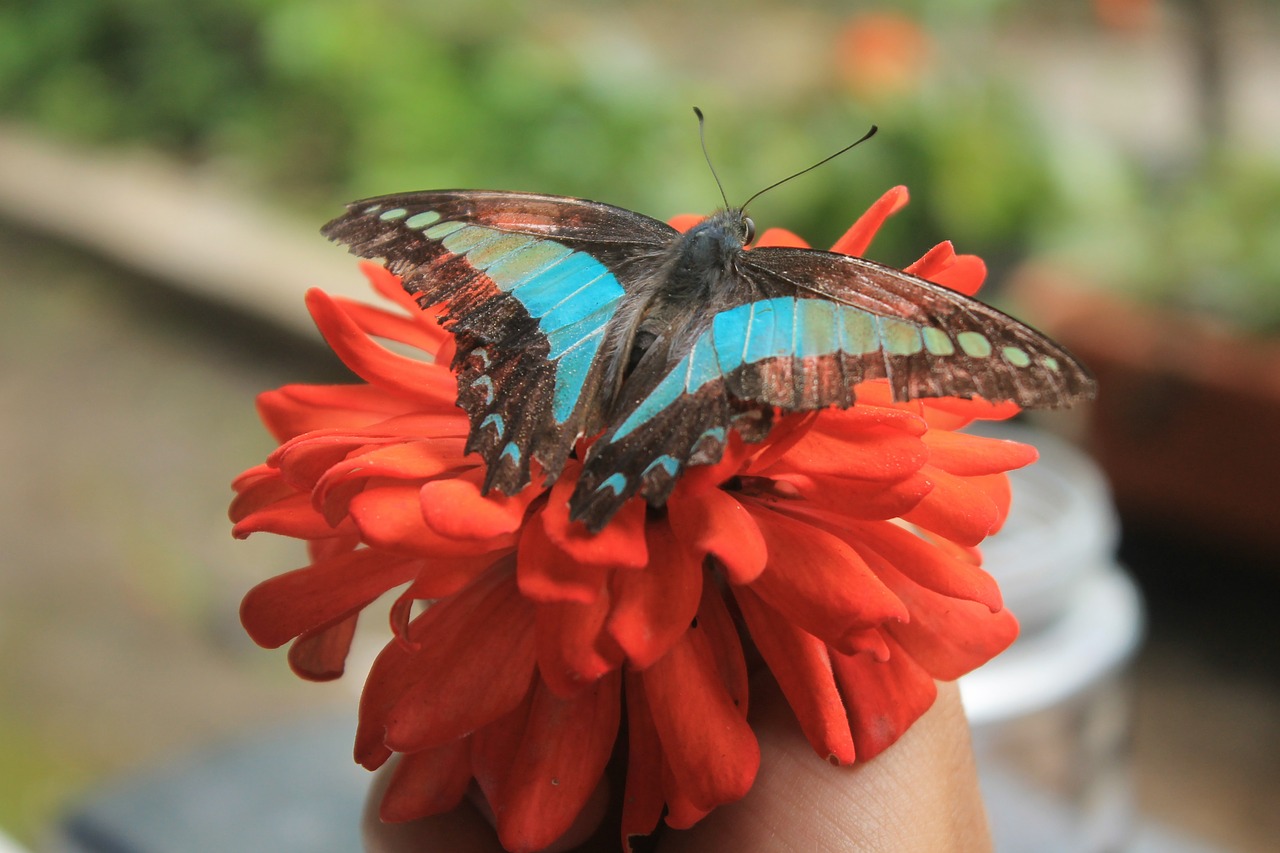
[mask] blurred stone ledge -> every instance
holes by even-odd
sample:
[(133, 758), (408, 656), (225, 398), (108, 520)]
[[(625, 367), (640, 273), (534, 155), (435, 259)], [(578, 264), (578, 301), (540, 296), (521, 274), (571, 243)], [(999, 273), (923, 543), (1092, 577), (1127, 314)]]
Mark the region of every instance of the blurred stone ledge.
[(303, 292), (314, 285), (336, 295), (367, 297), (367, 290), (351, 256), (319, 235), (320, 221), (312, 228), (270, 210), (263, 202), (232, 191), (212, 177), (197, 175), (158, 154), (139, 149), (111, 150), (82, 147), (55, 140), (27, 127), (0, 121), (0, 219), (59, 238), (187, 292), (315, 338), (317, 334), (302, 303)]

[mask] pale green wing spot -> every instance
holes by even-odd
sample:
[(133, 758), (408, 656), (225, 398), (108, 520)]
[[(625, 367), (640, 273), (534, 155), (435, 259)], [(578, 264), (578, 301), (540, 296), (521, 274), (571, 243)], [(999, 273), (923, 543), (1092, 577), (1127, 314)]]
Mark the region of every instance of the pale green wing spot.
[(414, 229), (421, 229), (431, 225), (437, 222), (441, 219), (441, 215), (437, 211), (431, 210), (418, 213), (406, 219), (404, 224), (408, 227)]
[(494, 262), (487, 268), (486, 273), (502, 291), (510, 291), (536, 274), (544, 271), (571, 253), (569, 248), (561, 244), (547, 240), (540, 241), (534, 240), (524, 250), (509, 255)]
[(407, 210), (403, 208), (394, 208), (383, 212), (379, 216), (380, 220), (387, 221), (396, 220), (402, 218), (407, 214)]
[(1022, 368), (1029, 366), (1031, 362), (1029, 355), (1022, 349), (1012, 346), (1007, 346), (1002, 348), (1002, 354), (1005, 360), (1014, 366)]
[(937, 356), (946, 356), (954, 354), (955, 348), (949, 336), (939, 328), (927, 327), (922, 330), (922, 336), (926, 350), (931, 354)]
[(483, 270), (512, 253), (522, 250), (534, 242), (534, 238), (522, 234), (508, 233), (503, 233), (495, 239), (487, 243), (481, 248), (474, 249), (468, 253), (467, 257), (472, 266), (478, 269)]
[(374, 204), (365, 208), (362, 212), (363, 215), (371, 215), (375, 213), (381, 209), (381, 204)]
[(455, 254), (463, 254), (485, 242), (499, 235), (491, 229), (478, 226), (466, 226), (445, 237), (442, 242), (447, 250)]
[(1060, 372), (1060, 364), (1057, 359), (1050, 356), (1042, 356), (1042, 364), (1048, 369), (1055, 372)]
[(838, 333), (836, 327), (836, 318), (837, 306), (833, 303), (819, 299), (802, 299), (797, 302), (796, 320), (798, 328), (796, 338), (796, 356), (802, 358), (829, 355), (838, 350)]
[(881, 332), (884, 348), (889, 354), (906, 356), (919, 352), (923, 346), (920, 329), (913, 325), (889, 318), (882, 318), (880, 322)]
[(838, 328), (841, 350), (850, 355), (859, 355), (871, 352), (878, 348), (874, 322), (871, 315), (863, 311), (841, 306)]
[(987, 338), (979, 333), (971, 331), (965, 331), (957, 334), (956, 341), (967, 356), (978, 358), (985, 358), (991, 355), (992, 349), (991, 345)]
[(465, 223), (458, 221), (444, 221), (430, 227), (423, 233), (428, 237), (432, 239), (439, 240), (457, 231), (466, 227)]

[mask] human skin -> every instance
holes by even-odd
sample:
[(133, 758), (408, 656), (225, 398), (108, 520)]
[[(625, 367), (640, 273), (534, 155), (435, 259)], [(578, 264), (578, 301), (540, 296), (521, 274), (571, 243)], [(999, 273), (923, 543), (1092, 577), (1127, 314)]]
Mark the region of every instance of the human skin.
[[(755, 783), (745, 799), (718, 808), (688, 831), (664, 830), (655, 850), (661, 853), (731, 849), (740, 853), (813, 853), (817, 851), (895, 851), (933, 853), (990, 851), (992, 845), (979, 792), (969, 733), (955, 684), (939, 684), (938, 701), (890, 748), (871, 761), (840, 769), (816, 758), (777, 689), (772, 683), (753, 686), (751, 720), (761, 747), (761, 767)], [(383, 824), (375, 815), (388, 776), (383, 772), (373, 786), (365, 816), (364, 837), (369, 853), (426, 853), (451, 850), (461, 853), (503, 853), (490, 823), (476, 807), (468, 804), (449, 814), (401, 824)], [(592, 832), (604, 813), (608, 793), (601, 787), (574, 826), (550, 851), (618, 851), (616, 836), (604, 846), (573, 846)]]

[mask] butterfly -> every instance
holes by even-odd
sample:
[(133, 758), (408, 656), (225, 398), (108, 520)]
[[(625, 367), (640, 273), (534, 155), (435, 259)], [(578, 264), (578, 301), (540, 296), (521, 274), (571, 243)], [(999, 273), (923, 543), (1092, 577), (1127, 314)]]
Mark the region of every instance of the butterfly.
[(1092, 396), (1096, 384), (1082, 365), (1054, 341), (985, 304), (910, 274), (865, 259), (817, 250), (775, 247), (747, 248), (755, 228), (742, 209), (727, 207), (683, 233), (649, 216), (605, 204), (561, 196), (496, 191), (444, 190), (382, 196), (353, 203), (321, 232), (364, 258), (382, 259), (423, 308), (443, 304), (442, 323), (457, 341), (458, 403), (470, 416), (468, 447), (488, 463), (483, 488), (511, 495), (528, 485), (535, 460), (550, 482), (558, 477), (580, 438), (594, 436), (570, 500), (570, 516), (597, 532), (635, 494), (660, 507), (688, 467), (720, 460), (731, 430), (750, 443), (766, 437), (776, 414), (854, 405), (854, 385), (867, 379), (887, 379), (896, 400), (949, 396), (1014, 402), (1024, 407), (1061, 407)]

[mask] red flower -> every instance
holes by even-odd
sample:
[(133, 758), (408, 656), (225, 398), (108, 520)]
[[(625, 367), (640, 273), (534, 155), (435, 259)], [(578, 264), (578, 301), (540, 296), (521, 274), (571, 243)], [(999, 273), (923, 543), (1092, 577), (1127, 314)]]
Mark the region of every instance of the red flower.
[[(772, 670), (815, 752), (839, 765), (871, 758), (894, 742), (934, 701), (934, 679), (953, 680), (1007, 647), (1018, 630), (973, 548), (1005, 518), (1010, 494), (1004, 472), (1034, 460), (1032, 448), (955, 432), (973, 419), (1007, 417), (1016, 407), (953, 399), (893, 403), (884, 381), (861, 385), (855, 408), (785, 417), (759, 445), (732, 440), (722, 462), (686, 472), (663, 513), (633, 499), (598, 536), (568, 519), (567, 502), (579, 469), (573, 459), (552, 487), (532, 485), (516, 496), (480, 495), (481, 460), (462, 452), (469, 422), (454, 402), (453, 341), (385, 269), (362, 266), (376, 290), (401, 308), (396, 312), (309, 292), (309, 310), (331, 346), (367, 385), (286, 387), (259, 397), (260, 414), (281, 445), (265, 462), (239, 477), (231, 513), (237, 537), (264, 530), (309, 541), (311, 564), (262, 583), (246, 595), (240, 614), (251, 637), (268, 648), (293, 641), (288, 660), (299, 676), (319, 680), (340, 676), (358, 612), (389, 589), (403, 588), (390, 613), (394, 636), (374, 663), (362, 695), (355, 754), (371, 770), (402, 753), (381, 807), (384, 820), (405, 820), (453, 809), (474, 777), (495, 815), (500, 839), (509, 850), (539, 850), (565, 832), (602, 776), (625, 713), (629, 745), (622, 836), (648, 834), (662, 818), (679, 829), (748, 792), (760, 755), (749, 723), (745, 637)], [(985, 267), (944, 242), (908, 269), (969, 294), (980, 285)], [(833, 248), (860, 255), (884, 220), (907, 201), (898, 187), (879, 200)], [(435, 360), (420, 361), (381, 347), (375, 336), (419, 348)], [(770, 229), (759, 244), (803, 245), (794, 234)]]

